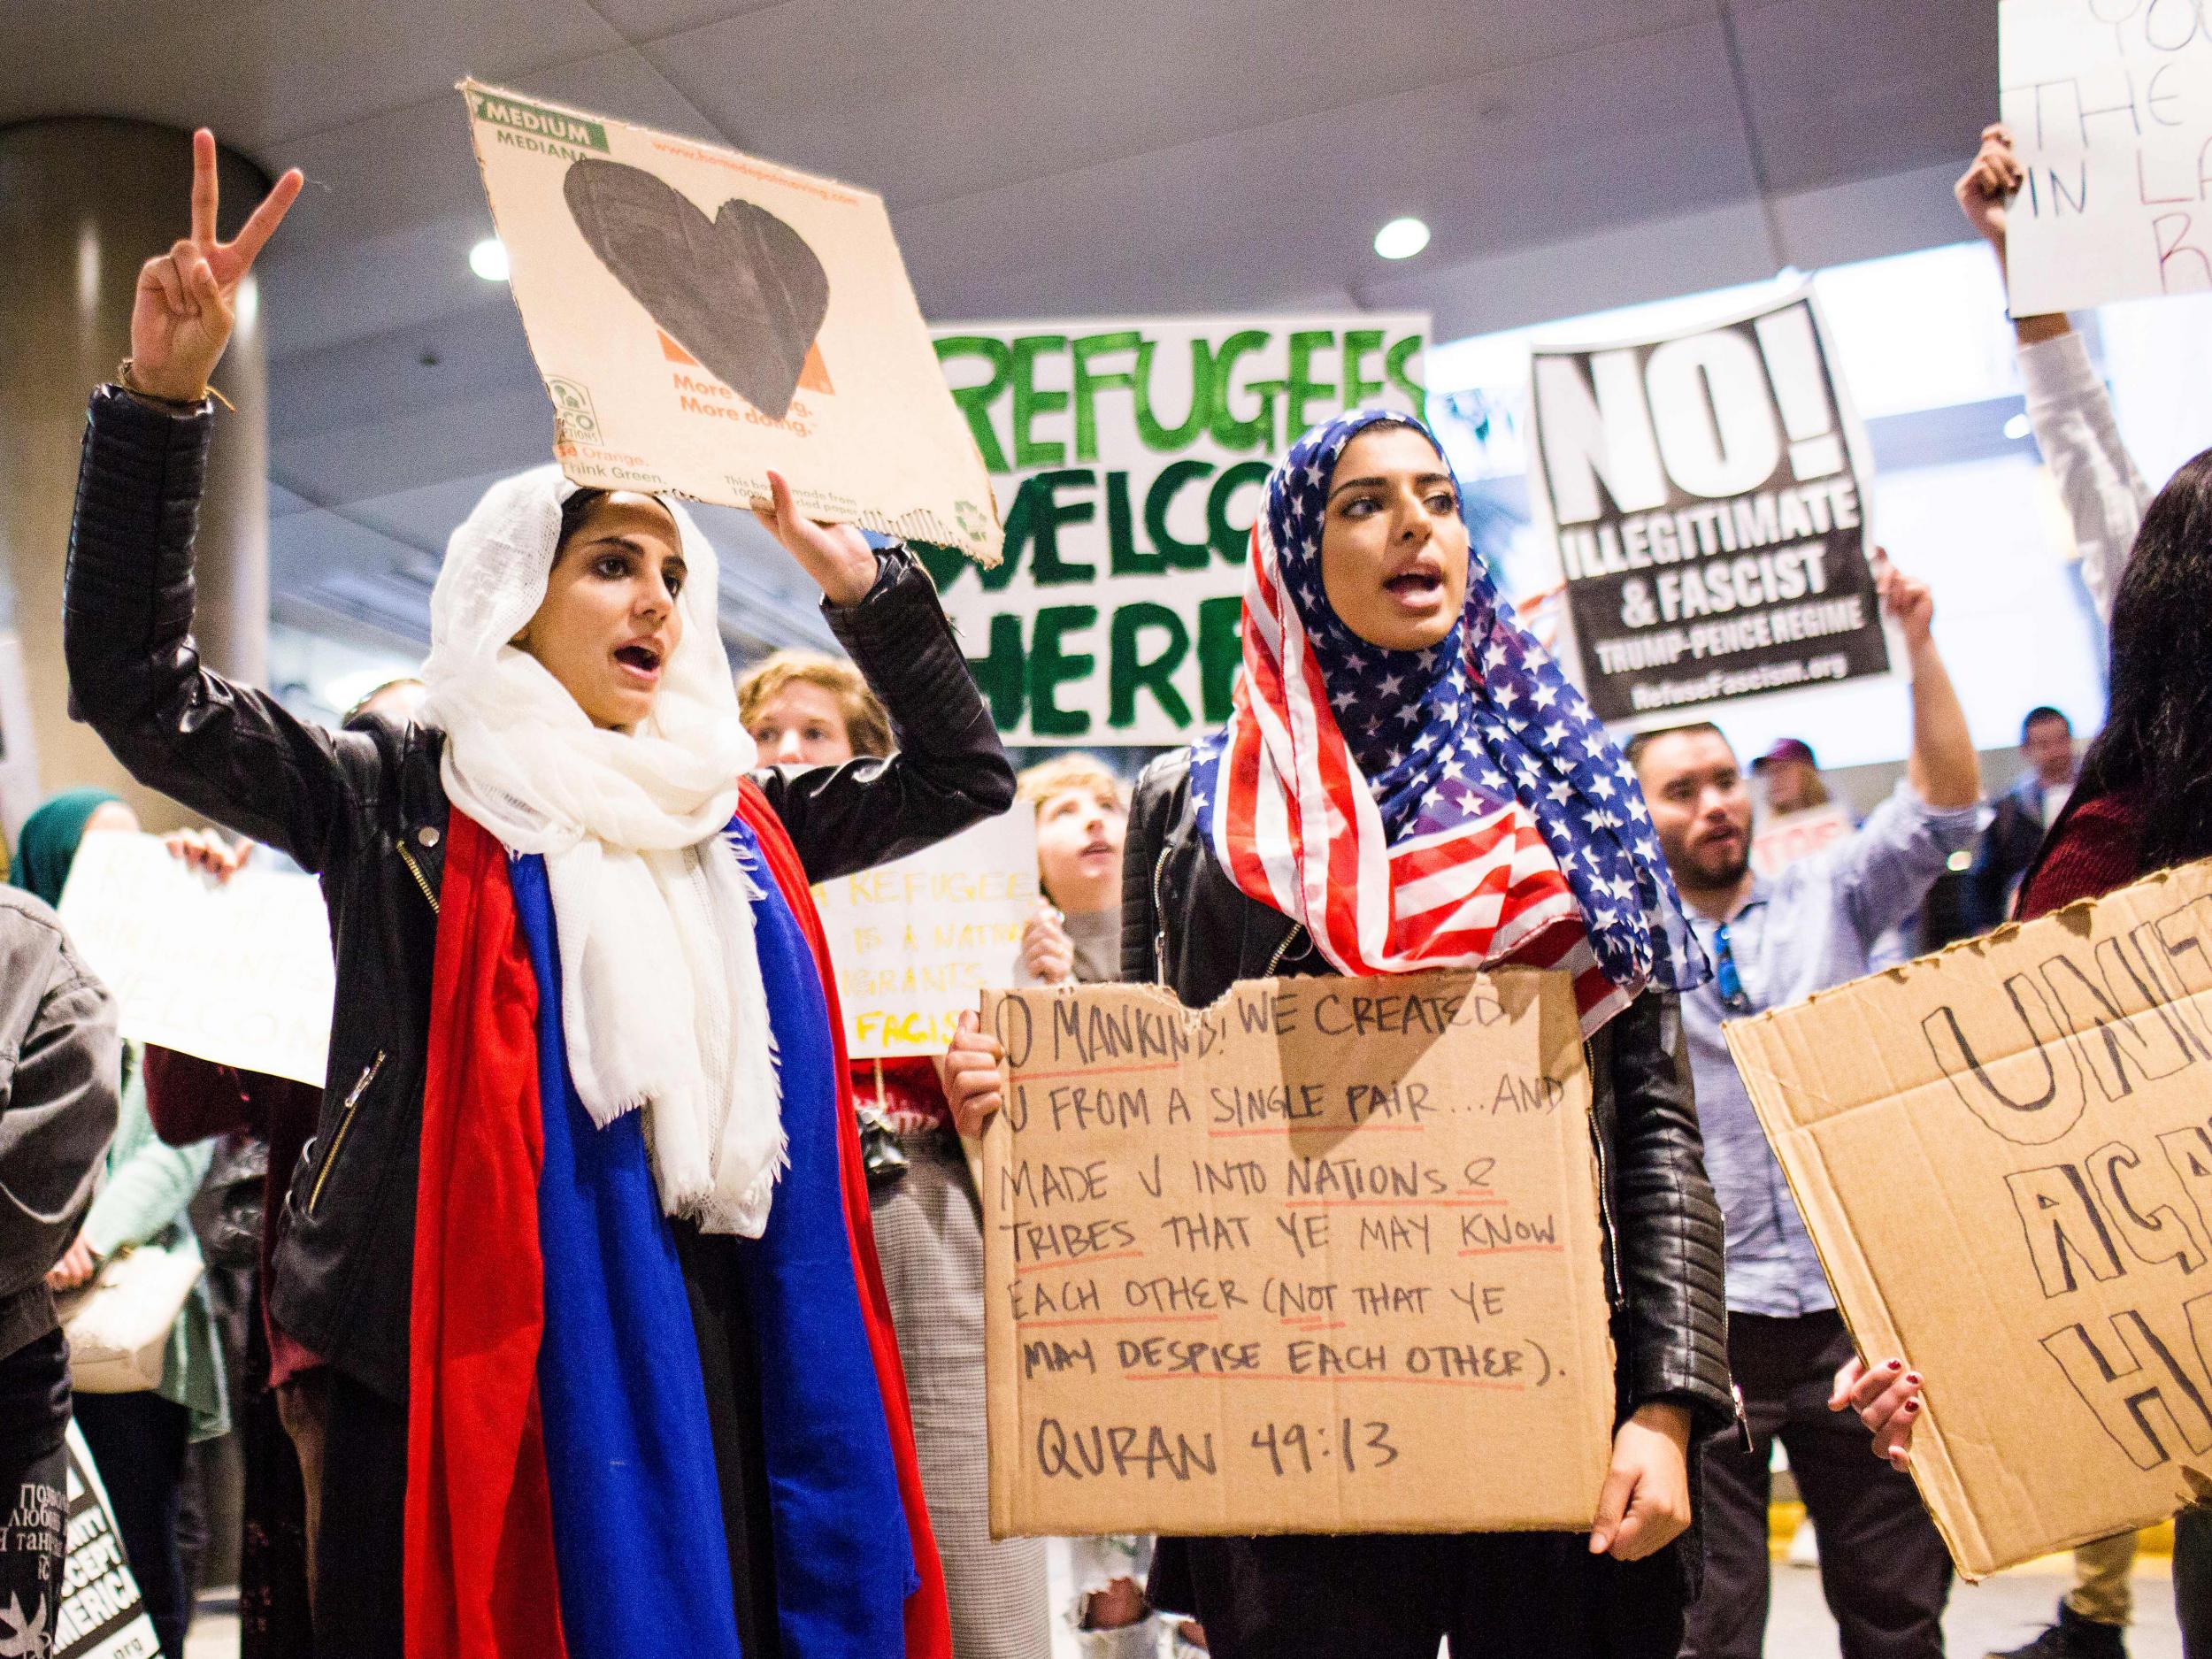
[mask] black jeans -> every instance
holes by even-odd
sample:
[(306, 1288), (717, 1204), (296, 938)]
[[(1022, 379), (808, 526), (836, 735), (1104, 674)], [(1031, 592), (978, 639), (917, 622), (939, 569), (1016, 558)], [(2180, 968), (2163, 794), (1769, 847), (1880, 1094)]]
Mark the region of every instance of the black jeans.
[(1730, 1313), (1730, 1358), (1755, 1444), (1747, 1454), (1732, 1428), (1706, 1443), (1703, 1469), (1705, 1567), (1702, 1592), (1688, 1610), (1685, 1659), (1760, 1659), (1770, 1603), (1769, 1513), (1771, 1446), (1779, 1438), (1816, 1533), (1824, 1594), (1838, 1623), (1843, 1659), (1941, 1659), (1941, 1618), (1953, 1574), (1948, 1554), (1910, 1479), (1872, 1454), (1870, 1433), (1853, 1412), (1830, 1413), (1826, 1405), (1835, 1371), (1854, 1352), (1840, 1317), (1832, 1310), (1790, 1318)]
[(188, 1409), (150, 1392), (76, 1394), (75, 1417), (106, 1488), (122, 1543), (165, 1659), (181, 1659), (192, 1608), (180, 1545), (182, 1483), (190, 1424)]
[(408, 1455), (407, 1411), (365, 1385), (332, 1367), (329, 1371), (320, 1521), (317, 1539), (313, 1613), (316, 1654), (351, 1659), (404, 1659), (404, 1624), (403, 1612), (403, 1534)]
[(1632, 1564), (1589, 1555), (1585, 1534), (1529, 1533), (1463, 1535), (1363, 1535), (1162, 1540), (1151, 1589), (1156, 1604), (1198, 1618), (1214, 1659), (1436, 1659), (1440, 1640), (1448, 1640), (1452, 1659), (1671, 1659), (1680, 1638), (1684, 1581), (1677, 1545)]
[(2177, 1616), (2182, 1637), (2184, 1659), (2212, 1659), (2212, 1507), (2189, 1509), (2176, 1517), (2172, 1568)]
[(57, 1624), (65, 1546), (68, 1459), (65, 1440), (71, 1405), (64, 1337), (58, 1329), (0, 1359), (0, 1640), (20, 1642), (29, 1633), (28, 1652), (42, 1651), (39, 1637), (51, 1637)]

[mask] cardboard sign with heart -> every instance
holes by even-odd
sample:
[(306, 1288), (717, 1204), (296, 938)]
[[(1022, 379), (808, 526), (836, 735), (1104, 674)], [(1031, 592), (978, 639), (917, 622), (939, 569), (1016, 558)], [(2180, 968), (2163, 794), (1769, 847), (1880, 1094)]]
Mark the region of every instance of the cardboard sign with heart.
[(668, 334), (754, 407), (780, 420), (787, 415), (808, 354), (828, 309), (828, 278), (819, 258), (791, 227), (762, 207), (735, 197), (723, 202), (712, 219), (652, 173), (621, 163), (588, 158), (571, 163), (564, 181), (564, 198), (592, 250)]
[(997, 565), (1003, 532), (982, 457), (943, 377), (879, 196), (729, 150), (464, 81), (474, 144), (527, 335), (555, 409), (555, 454), (569, 478), (586, 485), (672, 493), (740, 507), (767, 496), (770, 468), (787, 478), (801, 510), (816, 518), (956, 547), (984, 565)]

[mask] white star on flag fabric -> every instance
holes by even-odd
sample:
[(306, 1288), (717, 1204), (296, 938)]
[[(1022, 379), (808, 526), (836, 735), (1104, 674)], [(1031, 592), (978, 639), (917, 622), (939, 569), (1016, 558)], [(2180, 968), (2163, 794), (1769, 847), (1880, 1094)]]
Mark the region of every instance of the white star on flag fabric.
[[(1252, 536), (1243, 608), (1243, 660), (1228, 721), (1193, 749), (1192, 776), (1202, 833), (1241, 891), (1304, 924), (1325, 958), (1346, 974), (1371, 975), (1514, 961), (1571, 973), (1585, 1033), (1594, 1032), (1650, 983), (1676, 991), (1703, 981), (1707, 971), (1669, 873), (1647, 835), (1628, 841), (1606, 801), (1618, 794), (1642, 819), (1640, 791), (1625, 761), (1579, 695), (1498, 594), (1486, 561), (1471, 548), (1465, 608), (1441, 645), (1417, 652), (1389, 652), (1352, 635), (1323, 597), (1319, 547), (1328, 481), (1344, 446), (1366, 426), (1395, 421), (1436, 440), (1423, 424), (1394, 411), (1356, 411), (1309, 432), (1270, 474)], [(1460, 755), (1479, 759), (1472, 782)]]

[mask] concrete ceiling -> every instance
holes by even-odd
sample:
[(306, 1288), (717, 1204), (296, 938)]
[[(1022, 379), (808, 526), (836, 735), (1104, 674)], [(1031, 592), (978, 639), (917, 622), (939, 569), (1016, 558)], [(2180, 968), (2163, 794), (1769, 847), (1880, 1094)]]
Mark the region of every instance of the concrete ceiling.
[[(0, 123), (52, 114), (112, 114), (200, 124), (271, 170), (302, 165), (309, 188), (263, 261), (271, 348), (274, 584), (280, 616), (400, 640), (423, 637), (423, 604), (444, 536), (490, 477), (547, 457), (551, 419), (508, 296), (469, 273), (466, 251), (491, 229), (454, 81), (465, 73), (851, 180), (885, 194), (924, 310), (933, 319), (1319, 306), (1429, 309), (1438, 340), (1957, 239), (1947, 186), (1994, 103), (1995, 5), (1903, 0), (1402, 0), (1360, 8), (1316, 0), (6, 0), (10, 50), (0, 60)], [(726, 553), (725, 616), (741, 646), (811, 631), (803, 584), (747, 520), (723, 513), (710, 526)], [(1431, 224), (1430, 248), (1402, 266), (1372, 254), (1375, 227), (1409, 211)]]

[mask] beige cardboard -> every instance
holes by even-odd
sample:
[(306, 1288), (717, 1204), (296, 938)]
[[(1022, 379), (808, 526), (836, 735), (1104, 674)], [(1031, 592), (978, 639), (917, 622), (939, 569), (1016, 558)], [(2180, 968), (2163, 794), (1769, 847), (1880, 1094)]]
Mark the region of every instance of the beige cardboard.
[(1590, 1524), (1608, 1463), (1614, 1396), (1584, 1056), (1567, 977), (1518, 969), (1366, 979), (1295, 979), (1240, 983), (1207, 1011), (1187, 1010), (1157, 987), (1104, 987), (986, 995), (984, 1017), (1010, 1050), (1006, 1102), (985, 1138), (986, 1314), (992, 1529), (995, 1535), (1164, 1532), (1189, 1534), (1581, 1528)]
[(790, 480), (798, 506), (811, 517), (956, 546), (987, 565), (998, 563), (1002, 533), (987, 475), (941, 373), (879, 196), (717, 147), (464, 81), (473, 141), (528, 338), (556, 410), (556, 454), (566, 475), (580, 484), (678, 494), (739, 507), (766, 496), (769, 468)]
[(1927, 1417), (1916, 1430), (1912, 1469), (1962, 1571), (1977, 1577), (2059, 1548), (2161, 1520), (2194, 1493), (2212, 1493), (2212, 864), (2196, 864), (1724, 1029), (1862, 1352), (1875, 1359), (1901, 1354), (1926, 1378)]

